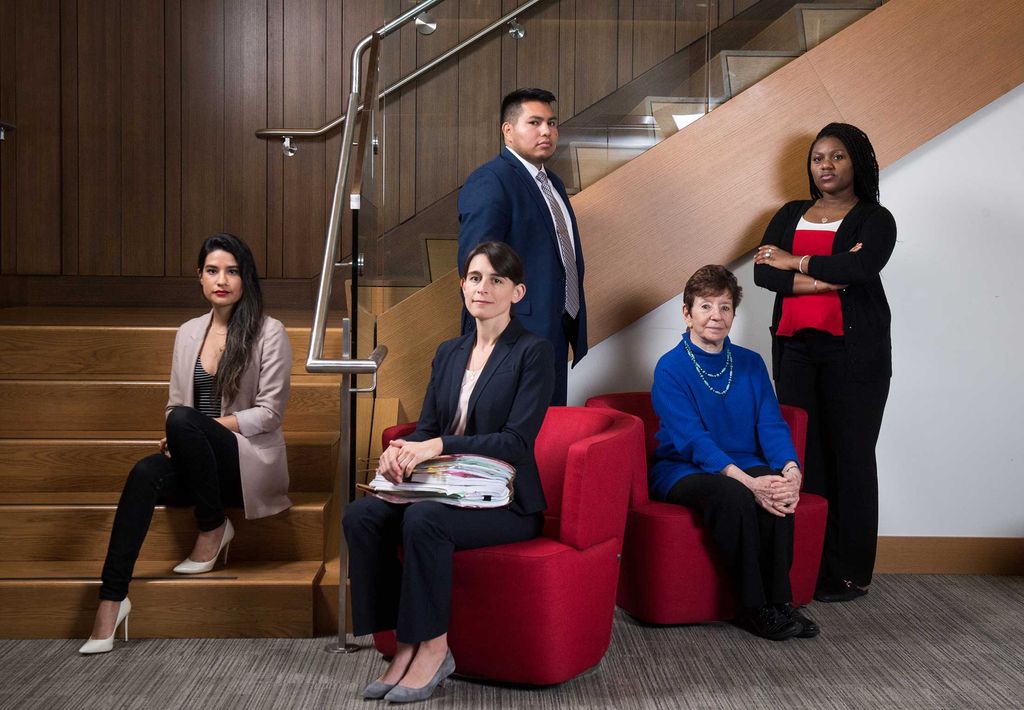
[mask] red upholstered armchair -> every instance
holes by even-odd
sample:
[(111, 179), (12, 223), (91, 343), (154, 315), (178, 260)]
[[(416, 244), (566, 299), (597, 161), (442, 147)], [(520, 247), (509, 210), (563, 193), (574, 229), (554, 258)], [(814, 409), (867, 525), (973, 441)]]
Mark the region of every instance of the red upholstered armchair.
[[(666, 624), (694, 623), (727, 619), (736, 615), (732, 584), (716, 560), (712, 541), (706, 538), (699, 519), (691, 510), (681, 506), (649, 500), (646, 475), (633, 481), (617, 600), (618, 605), (635, 617), (649, 623)], [(790, 573), (794, 605), (806, 604), (812, 600), (821, 558), (827, 513), (827, 501), (820, 496), (802, 493), (795, 515), (794, 558)], [(587, 406), (616, 409), (636, 415), (644, 422), (647, 456), (651, 456), (657, 447), (656, 435), (660, 424), (647, 391), (600, 395), (587, 400)], [(806, 440), (807, 414), (803, 409), (782, 405), (782, 413), (790, 427), (798, 456), (803, 462)]]
[[(452, 609), (448, 639), (460, 674), (504, 682), (545, 685), (563, 682), (598, 664), (609, 646), (621, 550), (631, 486), (637, 478), (646, 476), (643, 424), (635, 417), (612, 410), (572, 407), (550, 407), (534, 447), (547, 505), (543, 536), (530, 541), (456, 552), (455, 557)], [(394, 635), (390, 632), (375, 634), (375, 645), (385, 656), (394, 653)], [(412, 424), (391, 427), (383, 433), (383, 445), (415, 429)]]

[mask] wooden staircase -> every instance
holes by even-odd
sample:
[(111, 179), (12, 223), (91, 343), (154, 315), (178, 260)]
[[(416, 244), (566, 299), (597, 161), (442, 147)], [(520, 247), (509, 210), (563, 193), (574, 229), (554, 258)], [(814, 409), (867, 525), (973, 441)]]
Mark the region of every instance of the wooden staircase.
[[(87, 637), (97, 602), (99, 575), (120, 490), (133, 462), (155, 450), (162, 428), (172, 347), (176, 326), (198, 313), (171, 309), (0, 308), (0, 546), (0, 634), (15, 638)], [(294, 507), (273, 517), (248, 521), (239, 508), (227, 511), (237, 529), (227, 566), (192, 578), (172, 574), (171, 568), (189, 554), (197, 529), (190, 509), (157, 508), (131, 585), (131, 635), (145, 637), (296, 637), (312, 635), (316, 629), (318, 589), (325, 572), (325, 537), (329, 534), (328, 511), (338, 444), (338, 379), (306, 375), (303, 367), (309, 334), (309, 313), (273, 313), (285, 323), (295, 355), (291, 397), (284, 420)], [(328, 342), (341, 342), (333, 328)]]

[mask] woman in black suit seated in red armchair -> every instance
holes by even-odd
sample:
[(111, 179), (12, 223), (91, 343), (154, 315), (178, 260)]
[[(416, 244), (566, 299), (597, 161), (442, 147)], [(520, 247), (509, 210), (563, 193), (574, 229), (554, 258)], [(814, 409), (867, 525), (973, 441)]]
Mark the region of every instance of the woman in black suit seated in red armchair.
[[(354, 634), (361, 635), (395, 629), (398, 648), (385, 673), (364, 689), (363, 697), (405, 702), (425, 699), (456, 667), (446, 641), (451, 599), (454, 551), (533, 539), (541, 534), (546, 504), (534, 455), (534, 443), (544, 418), (554, 384), (554, 358), (551, 344), (525, 330), (511, 314), (512, 306), (525, 295), (523, 267), (516, 253), (503, 242), (484, 242), (471, 251), (463, 267), (462, 290), (466, 308), (475, 321), (475, 329), (438, 347), (416, 431), (394, 442), (383, 453), (377, 470), (395, 484), (409, 476), (417, 464), (444, 454), (473, 453), (504, 460), (516, 468), (513, 500), (507, 508), (466, 510), (428, 501), (402, 505), (367, 496), (351, 504), (342, 523), (349, 548)], [(401, 564), (396, 551), (400, 544), (405, 552)]]

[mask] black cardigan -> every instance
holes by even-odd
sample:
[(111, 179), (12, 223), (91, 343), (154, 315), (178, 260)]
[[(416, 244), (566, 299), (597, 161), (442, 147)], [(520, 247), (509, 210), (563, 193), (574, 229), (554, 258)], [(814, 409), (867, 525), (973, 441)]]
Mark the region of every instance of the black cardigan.
[[(890, 330), (891, 314), (880, 278), (880, 272), (892, 254), (896, 239), (896, 225), (892, 214), (880, 205), (861, 200), (851, 209), (836, 232), (832, 256), (812, 256), (805, 264), (806, 273), (813, 278), (835, 284), (848, 284), (848, 288), (839, 291), (844, 327), (848, 371), (852, 379), (862, 381), (888, 378), (892, 375)], [(776, 293), (771, 331), (773, 338), (773, 376), (778, 379), (780, 372), (781, 347), (776, 332), (781, 317), (783, 297), (792, 294), (795, 271), (781, 270), (762, 263), (754, 266), (754, 283)], [(789, 202), (779, 210), (768, 225), (761, 244), (777, 246), (792, 253), (794, 234), (798, 221), (814, 203), (809, 200)], [(851, 254), (849, 250), (858, 242), (863, 244), (862, 250)]]

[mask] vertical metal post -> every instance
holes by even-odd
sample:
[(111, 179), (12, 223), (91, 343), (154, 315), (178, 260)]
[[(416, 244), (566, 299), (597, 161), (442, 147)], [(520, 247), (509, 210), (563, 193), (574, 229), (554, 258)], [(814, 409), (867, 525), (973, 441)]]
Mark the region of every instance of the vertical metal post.
[[(349, 453), (352, 447), (351, 426), (351, 392), (353, 375), (342, 371), (340, 389), (340, 441), (337, 470), (339, 485), (338, 505), (339, 527), (339, 589), (338, 612), (338, 637), (336, 642), (329, 643), (325, 649), (328, 653), (351, 653), (359, 650), (360, 646), (347, 642), (347, 607), (346, 584), (348, 564), (348, 550), (346, 540), (340, 525), (344, 518), (349, 499), (352, 473)], [(352, 354), (351, 323), (349, 318), (344, 318), (342, 326), (342, 357), (347, 360)]]

